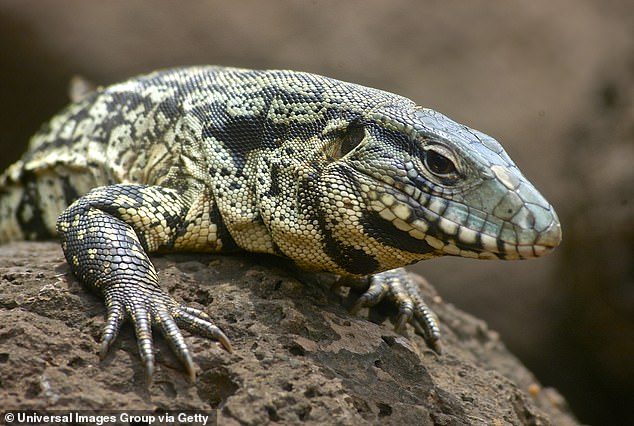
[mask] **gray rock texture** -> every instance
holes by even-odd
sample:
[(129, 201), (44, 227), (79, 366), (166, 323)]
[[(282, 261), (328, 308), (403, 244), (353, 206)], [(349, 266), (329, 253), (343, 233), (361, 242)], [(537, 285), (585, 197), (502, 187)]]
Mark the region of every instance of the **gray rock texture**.
[(153, 256), (163, 287), (178, 299), (205, 310), (233, 341), (234, 352), (229, 354), (213, 341), (188, 334), (186, 338), (199, 369), (196, 384), (189, 383), (180, 364), (162, 339), (156, 336), (157, 366), (153, 383), (147, 387), (131, 326), (127, 324), (105, 360), (98, 359), (99, 341), (105, 311), (100, 297), (85, 290), (71, 275), (57, 242), (31, 243), (23, 242), (0, 246), (0, 398), (4, 409), (75, 410), (144, 410), (152, 414), (167, 410), (217, 410), (218, 422), (223, 425), (304, 424), (529, 425), (578, 425), (556, 390), (541, 387), (532, 374), (508, 351), (495, 333), (485, 323), (442, 301), (427, 282), (419, 280), (429, 303), (440, 318), (445, 352), (439, 356), (425, 347), (423, 340), (409, 329), (406, 336), (394, 333), (387, 308), (380, 306), (355, 317), (346, 310), (356, 295), (332, 289), (333, 277), (298, 272), (275, 258), (250, 255), (222, 256), (187, 254)]

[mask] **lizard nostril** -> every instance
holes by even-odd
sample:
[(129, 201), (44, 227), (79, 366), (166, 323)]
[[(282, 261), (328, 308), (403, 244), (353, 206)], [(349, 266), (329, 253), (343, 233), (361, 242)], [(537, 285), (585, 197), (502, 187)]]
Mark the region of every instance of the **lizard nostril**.
[(523, 202), (521, 198), (514, 192), (509, 191), (502, 199), (496, 207), (493, 212), (494, 215), (499, 218), (505, 220), (511, 220), (520, 212), (523, 207)]

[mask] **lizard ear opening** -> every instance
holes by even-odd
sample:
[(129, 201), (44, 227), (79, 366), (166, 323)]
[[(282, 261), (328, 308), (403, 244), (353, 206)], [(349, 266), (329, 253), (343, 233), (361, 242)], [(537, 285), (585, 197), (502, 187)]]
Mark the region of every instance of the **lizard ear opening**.
[(362, 142), (365, 137), (365, 128), (363, 124), (360, 120), (355, 120), (350, 123), (347, 127), (342, 137), (339, 151), (338, 156), (340, 158), (344, 156), (354, 149)]

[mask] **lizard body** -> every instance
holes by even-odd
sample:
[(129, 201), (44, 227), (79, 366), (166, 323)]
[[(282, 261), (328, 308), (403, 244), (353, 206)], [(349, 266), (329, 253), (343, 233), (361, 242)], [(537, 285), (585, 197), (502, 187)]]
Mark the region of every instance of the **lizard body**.
[(104, 353), (114, 340), (125, 317), (131, 317), (149, 378), (154, 368), (151, 326), (159, 328), (193, 377), (195, 368), (178, 326), (217, 339), (230, 351), (229, 341), (204, 312), (179, 304), (160, 288), (148, 253), (165, 250), (224, 252), (242, 250), (283, 256), (307, 270), (326, 271), (344, 276), (369, 277), (369, 287), (353, 309), (375, 304), (385, 296), (399, 307), (398, 328), (409, 321), (433, 348), (438, 348), (439, 331), (435, 319), (401, 266), (446, 254), (485, 259), (518, 259), (542, 256), (558, 245), (562, 235), (555, 211), (522, 174), (495, 139), (394, 94), (307, 73), (291, 71), (261, 71), (216, 67), (194, 67), (159, 71), (98, 90), (66, 108), (34, 136), (24, 157), (0, 175), (0, 241), (44, 238), (59, 235), (69, 266), (81, 282), (102, 292), (108, 312), (102, 343)]

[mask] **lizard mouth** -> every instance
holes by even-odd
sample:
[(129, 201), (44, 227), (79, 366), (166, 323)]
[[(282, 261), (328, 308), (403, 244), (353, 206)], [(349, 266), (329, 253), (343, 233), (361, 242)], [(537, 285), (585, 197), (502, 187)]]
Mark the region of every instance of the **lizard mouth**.
[[(367, 192), (369, 208), (383, 219), (390, 222), (399, 231), (432, 247), (435, 253), (481, 259), (526, 259), (544, 256), (558, 246), (561, 240), (561, 228), (556, 215), (550, 206), (546, 208), (539, 205), (521, 206), (512, 221), (464, 204), (426, 193), (412, 186), (401, 183), (387, 182), (382, 178), (372, 177), (380, 185)], [(550, 218), (547, 226), (537, 230), (534, 210)]]

